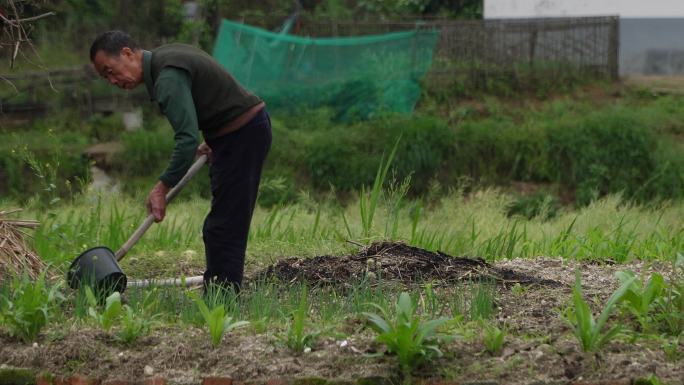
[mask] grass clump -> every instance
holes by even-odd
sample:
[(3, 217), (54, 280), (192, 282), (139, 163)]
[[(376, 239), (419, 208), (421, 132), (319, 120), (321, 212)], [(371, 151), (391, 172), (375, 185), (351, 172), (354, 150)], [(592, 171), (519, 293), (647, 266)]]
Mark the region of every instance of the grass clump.
[(307, 348), (313, 347), (320, 333), (316, 332), (306, 333), (307, 323), (310, 305), (309, 307), (308, 289), (306, 285), (302, 285), (299, 301), (296, 309), (292, 314), (291, 320), (288, 324), (286, 333), (285, 334), (285, 341), (287, 346), (296, 353), (301, 353)]

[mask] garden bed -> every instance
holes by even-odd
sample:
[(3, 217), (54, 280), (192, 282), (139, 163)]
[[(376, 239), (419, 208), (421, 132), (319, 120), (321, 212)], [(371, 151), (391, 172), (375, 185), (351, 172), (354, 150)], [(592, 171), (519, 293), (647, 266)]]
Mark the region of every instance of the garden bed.
[[(251, 275), (251, 282), (277, 276), (283, 287), (301, 280), (313, 285), (312, 292), (323, 286), (351, 287), (353, 281), (373, 279), (374, 285), (384, 282), (394, 290), (418, 290), (429, 281), (439, 295), (457, 290), (466, 291), (478, 282), (488, 279), (495, 291), (493, 321), (506, 328), (504, 347), (496, 354), (486, 352), (479, 329), (466, 321), (448, 323), (446, 328), (453, 339), (440, 345), (444, 355), (429, 361), (414, 372), (415, 379), (464, 381), (493, 381), (503, 384), (527, 384), (537, 381), (555, 382), (590, 381), (643, 378), (653, 375), (668, 384), (682, 384), (684, 341), (642, 334), (623, 335), (595, 353), (584, 353), (560, 314), (570, 305), (576, 269), (580, 269), (585, 297), (598, 310), (619, 284), (613, 273), (627, 268), (638, 273), (658, 271), (667, 278), (672, 274), (671, 266), (663, 263), (647, 264), (640, 262), (620, 265), (612, 264), (581, 263), (558, 258), (514, 259), (491, 264), (475, 259), (460, 259), (395, 243), (378, 243), (354, 255), (303, 259), (287, 259)], [(197, 326), (166, 323), (132, 344), (121, 344), (112, 334), (81, 322), (50, 325), (34, 344), (21, 342), (4, 334), (0, 335), (0, 363), (66, 375), (76, 373), (104, 380), (162, 376), (173, 384), (199, 384), (204, 376), (229, 376), (240, 381), (264, 381), (274, 378), (318, 377), (351, 381), (369, 377), (396, 378), (398, 372), (394, 356), (386, 354), (386, 348), (376, 341), (362, 314), (347, 314), (324, 331), (309, 351), (295, 353), (285, 345), (278, 329), (268, 326), (262, 331), (247, 327), (226, 334), (219, 346), (213, 347), (205, 330)], [(379, 272), (369, 278), (368, 272)]]

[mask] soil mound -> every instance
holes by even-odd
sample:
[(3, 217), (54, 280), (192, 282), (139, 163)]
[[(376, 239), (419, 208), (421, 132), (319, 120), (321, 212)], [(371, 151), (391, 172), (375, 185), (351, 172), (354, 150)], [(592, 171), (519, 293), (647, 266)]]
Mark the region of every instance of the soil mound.
[(479, 258), (456, 257), (440, 252), (433, 252), (396, 242), (376, 242), (354, 255), (332, 256), (319, 256), (311, 258), (287, 258), (255, 274), (253, 281), (275, 279), (287, 282), (305, 282), (313, 286), (331, 285), (340, 286), (348, 286), (363, 279), (379, 279), (407, 284), (432, 281), (436, 284), (488, 280), (504, 285), (523, 284), (527, 285), (534, 284), (553, 287), (562, 286), (560, 282), (536, 277), (509, 269), (495, 267)]

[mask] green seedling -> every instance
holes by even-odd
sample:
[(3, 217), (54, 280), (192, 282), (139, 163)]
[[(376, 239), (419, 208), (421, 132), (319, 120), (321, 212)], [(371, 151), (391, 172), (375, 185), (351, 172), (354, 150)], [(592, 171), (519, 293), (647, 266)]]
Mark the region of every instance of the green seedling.
[(469, 311), (471, 320), (487, 320), (493, 318), (494, 314), (496, 289), (495, 285), (490, 282), (480, 282), (471, 289), (471, 298)]
[(123, 315), (121, 318), (121, 327), (118, 333), (117, 338), (125, 344), (130, 344), (136, 341), (139, 337), (148, 333), (154, 321), (148, 319), (143, 316), (136, 314), (134, 310), (129, 305), (124, 305), (124, 310)]
[(192, 300), (196, 303), (210, 332), (212, 345), (216, 347), (219, 345), (225, 332), (228, 332), (232, 330), (250, 324), (246, 321), (239, 321), (233, 322), (233, 318), (227, 314), (223, 304), (218, 304), (210, 311), (203, 299), (195, 292), (188, 292), (188, 294)]
[(677, 337), (672, 340), (667, 340), (663, 342), (661, 346), (666, 357), (670, 361), (675, 362), (679, 360), (684, 357), (684, 351), (680, 351), (679, 346), (681, 337)]
[(616, 305), (629, 289), (634, 280), (634, 277), (630, 278), (619, 287), (610, 297), (604, 307), (597, 322), (595, 319), (586, 301), (584, 300), (581, 288), (581, 280), (579, 271), (576, 271), (576, 281), (573, 290), (573, 296), (574, 308), (567, 308), (565, 315), (565, 319), (580, 343), (584, 352), (592, 352), (597, 350), (617, 336), (621, 329), (620, 324), (611, 328), (605, 333), (601, 334), (603, 328), (613, 310)]
[(431, 282), (425, 285), (421, 298), (423, 306), (422, 306), (425, 311), (429, 316), (434, 318), (441, 313), (442, 309), (442, 302), (438, 296)]
[(296, 352), (302, 352), (307, 347), (311, 348), (314, 344), (319, 334), (318, 332), (310, 333), (306, 333), (307, 314), (309, 310), (308, 293), (307, 287), (303, 285), (303, 287), (297, 309), (293, 313), (291, 322), (288, 326), (286, 334), (286, 343), (289, 348)]
[(40, 331), (50, 321), (50, 309), (65, 298), (59, 293), (59, 285), (47, 286), (44, 272), (33, 282), (26, 276), (21, 277), (15, 276), (10, 285), (9, 292), (0, 296), (0, 318), (11, 336), (15, 336), (26, 342), (35, 341)]
[(652, 374), (647, 377), (638, 378), (633, 381), (633, 385), (664, 385), (664, 381), (663, 383), (655, 374)]
[(394, 320), (388, 310), (376, 304), (370, 304), (379, 310), (380, 314), (366, 312), (362, 313), (368, 318), (371, 327), (377, 334), (376, 340), (386, 345), (389, 353), (396, 354), (406, 384), (410, 383), (412, 370), (433, 355), (442, 356), (439, 346), (440, 339), (437, 334), (437, 328), (449, 320), (447, 317), (425, 321), (416, 313), (417, 307), (407, 292), (402, 292), (396, 302)]
[(684, 334), (684, 257), (678, 252), (673, 267), (674, 275), (666, 287), (663, 294), (656, 302), (657, 313), (654, 315), (661, 331), (673, 336), (680, 336)]
[(104, 331), (109, 331), (114, 324), (114, 322), (122, 315), (122, 306), (120, 294), (119, 292), (114, 292), (106, 298), (104, 308), (102, 312), (98, 312), (98, 300), (90, 287), (86, 287), (86, 294), (89, 305), (88, 314)]
[(628, 289), (625, 293), (622, 299), (625, 308), (635, 316), (640, 325), (642, 331), (646, 331), (650, 323), (649, 313), (653, 310), (654, 305), (663, 292), (664, 286), (664, 280), (661, 274), (654, 273), (646, 285), (637, 279), (632, 271), (625, 270), (616, 273), (617, 277), (622, 284), (626, 282), (631, 281)]
[(158, 304), (157, 290), (155, 289), (146, 292), (141, 302), (139, 302), (135, 308), (128, 305), (124, 305), (124, 311), (121, 318), (121, 326), (117, 336), (118, 340), (125, 344), (130, 344), (134, 342), (144, 335), (148, 334), (150, 330), (157, 322), (158, 314), (150, 314), (154, 308), (156, 308)]
[(483, 333), (483, 338), (485, 347), (487, 351), (492, 355), (497, 355), (501, 350), (503, 346), (506, 332), (493, 324), (484, 324)]

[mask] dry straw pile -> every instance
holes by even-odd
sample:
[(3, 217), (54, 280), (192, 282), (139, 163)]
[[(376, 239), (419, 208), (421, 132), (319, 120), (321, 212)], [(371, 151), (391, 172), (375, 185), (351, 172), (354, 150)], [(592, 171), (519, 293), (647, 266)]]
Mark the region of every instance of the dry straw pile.
[(24, 238), (27, 234), (21, 228), (34, 228), (38, 226), (38, 222), (30, 220), (14, 220), (6, 219), (7, 215), (21, 211), (19, 208), (14, 210), (0, 211), (0, 281), (13, 274), (26, 275), (32, 279), (36, 279), (39, 275), (46, 267), (42, 260), (31, 250), (27, 247)]

